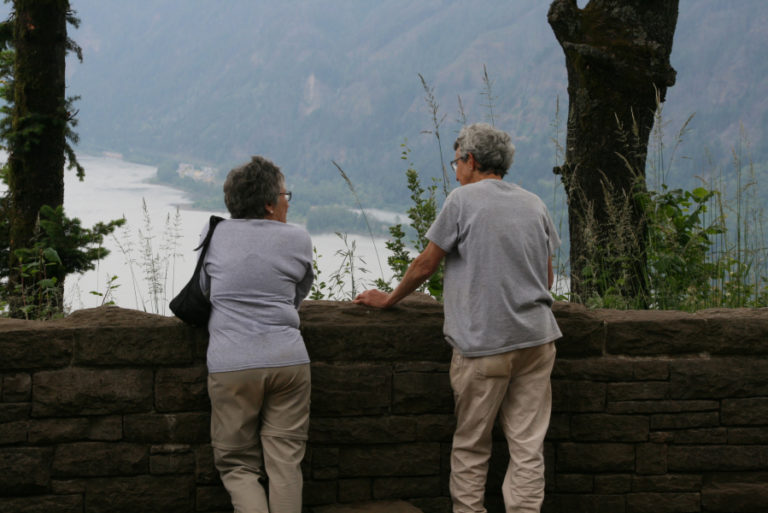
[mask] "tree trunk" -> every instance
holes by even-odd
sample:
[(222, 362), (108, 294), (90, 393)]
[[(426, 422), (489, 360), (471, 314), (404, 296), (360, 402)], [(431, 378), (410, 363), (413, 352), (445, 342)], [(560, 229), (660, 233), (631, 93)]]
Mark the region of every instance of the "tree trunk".
[(645, 192), (645, 170), (647, 147), (658, 102), (664, 100), (666, 89), (675, 83), (675, 72), (669, 61), (678, 13), (678, 0), (592, 0), (581, 10), (575, 0), (554, 0), (549, 9), (548, 20), (565, 54), (568, 77), (569, 109), (565, 163), (554, 171), (561, 176), (568, 198), (570, 233), (571, 289), (576, 299), (583, 302), (594, 295), (615, 295), (627, 298), (646, 298), (646, 225), (638, 194)]
[(9, 195), (11, 292), (19, 280), (18, 263), (13, 253), (16, 248), (31, 247), (39, 210), (44, 205), (55, 207), (63, 204), (63, 174), (65, 159), (65, 131), (68, 116), (65, 107), (65, 57), (67, 41), (66, 18), (69, 7), (68, 0), (13, 0), (15, 14), (13, 42), (16, 53), (14, 77), (14, 103), (11, 133), (9, 139)]

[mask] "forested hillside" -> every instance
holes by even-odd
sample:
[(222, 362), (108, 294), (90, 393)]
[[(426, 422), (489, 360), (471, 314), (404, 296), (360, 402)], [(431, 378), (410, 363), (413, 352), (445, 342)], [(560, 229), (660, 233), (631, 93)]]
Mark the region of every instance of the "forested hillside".
[[(546, 0), (480, 0), (470, 3), (447, 0), (322, 0), (133, 0), (129, 1), (72, 0), (83, 24), (72, 35), (84, 49), (84, 63), (71, 62), (68, 68), (69, 93), (83, 98), (78, 102), (82, 151), (113, 151), (152, 163), (185, 161), (227, 169), (254, 154), (264, 154), (284, 168), (294, 189), (311, 195), (316, 205), (353, 201), (331, 160), (343, 166), (367, 206), (401, 207), (407, 202), (401, 144), (407, 139), (413, 162), (423, 176), (441, 176), (438, 152), (432, 121), (418, 73), (435, 89), (443, 153), (447, 162), (460, 121), (459, 97), (467, 122), (490, 120), (513, 135), (518, 151), (511, 178), (545, 196), (551, 196), (555, 158), (554, 136), (563, 139), (567, 110), (566, 75), (563, 55), (545, 18), (549, 4)], [(762, 53), (767, 41), (768, 5), (764, 0), (682, 0), (672, 59), (678, 83), (670, 89), (664, 111), (670, 137), (692, 112), (696, 114), (679, 155), (679, 181), (704, 172), (707, 160), (726, 166), (743, 124), (756, 163), (768, 160), (763, 141), (768, 119), (768, 64)], [(490, 101), (483, 75), (484, 64), (490, 78)], [(559, 97), (559, 127), (553, 126)]]

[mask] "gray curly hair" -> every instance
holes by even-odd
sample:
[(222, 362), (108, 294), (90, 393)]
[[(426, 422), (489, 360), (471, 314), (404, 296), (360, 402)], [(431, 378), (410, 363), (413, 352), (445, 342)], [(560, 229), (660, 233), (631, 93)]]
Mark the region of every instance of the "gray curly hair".
[(281, 188), (284, 182), (284, 176), (278, 167), (268, 159), (260, 156), (253, 156), (251, 161), (230, 171), (223, 186), (225, 204), (233, 219), (242, 219), (265, 218), (268, 213), (266, 209), (267, 204), (276, 205)]
[(454, 150), (460, 151), (461, 157), (465, 159), (470, 152), (479, 166), (478, 170), (483, 173), (497, 174), (501, 177), (505, 176), (514, 159), (515, 149), (510, 137), (506, 132), (497, 129), (486, 123), (475, 123), (462, 128), (454, 144)]

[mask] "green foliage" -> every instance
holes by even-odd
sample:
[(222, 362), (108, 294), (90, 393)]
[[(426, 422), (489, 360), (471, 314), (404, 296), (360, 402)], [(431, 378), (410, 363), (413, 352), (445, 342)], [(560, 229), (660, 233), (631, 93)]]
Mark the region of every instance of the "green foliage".
[(109, 235), (125, 223), (125, 219), (113, 220), (107, 223), (98, 222), (90, 229), (82, 228), (79, 218), (67, 218), (61, 205), (54, 208), (44, 205), (41, 209), (39, 222), (40, 230), (39, 240), (49, 247), (54, 248), (61, 260), (61, 278), (67, 274), (74, 273), (81, 273), (95, 268), (95, 262), (107, 256), (109, 252), (102, 244), (105, 236)]
[[(401, 156), (402, 160), (410, 162), (406, 171), (406, 177), (412, 205), (407, 212), (411, 228), (416, 232), (416, 238), (409, 241), (419, 254), (430, 244), (425, 235), (439, 213), (435, 194), (440, 183), (434, 178), (432, 184), (425, 189), (421, 184), (418, 173), (409, 159), (410, 149), (403, 143)], [(393, 271), (395, 279), (401, 280), (413, 259), (408, 251), (408, 246), (405, 241), (406, 234), (401, 224), (398, 224), (389, 228), (391, 238), (386, 244), (387, 249), (391, 251), (392, 255), (388, 257), (388, 264)], [(438, 300), (442, 299), (444, 263), (425, 283), (419, 290), (426, 291)]]
[[(10, 290), (6, 287), (0, 288), (0, 303), (19, 303), (13, 314), (21, 313), (25, 318), (46, 319), (63, 315), (62, 288), (64, 278), (67, 274), (84, 272), (93, 269), (96, 261), (105, 257), (110, 252), (102, 246), (104, 238), (124, 223), (124, 219), (112, 221), (106, 224), (98, 223), (89, 229), (82, 227), (79, 219), (66, 217), (62, 206), (55, 207), (43, 206), (40, 212), (38, 225), (31, 247), (17, 248), (14, 253), (18, 260), (18, 268), (20, 279)], [(0, 260), (0, 277), (4, 278), (9, 276), (8, 259)], [(9, 246), (4, 242), (3, 247)]]
[(14, 251), (19, 267), (19, 280), (14, 286), (13, 295), (20, 303), (15, 308), (15, 314), (20, 314), (26, 319), (35, 319), (40, 320), (63, 316), (62, 290), (58, 279), (51, 275), (54, 270), (61, 267), (62, 263), (56, 251), (39, 240), (32, 248), (21, 248)]
[(701, 187), (689, 191), (680, 189), (670, 190), (664, 185), (661, 192), (651, 191), (643, 199), (649, 232), (648, 255), (649, 277), (655, 307), (660, 309), (679, 308), (696, 304), (705, 299), (711, 281), (717, 277), (717, 265), (709, 259), (709, 254), (713, 241), (713, 236), (724, 232), (724, 228), (718, 219), (709, 225), (704, 224), (704, 215), (707, 211), (707, 203), (718, 193)]

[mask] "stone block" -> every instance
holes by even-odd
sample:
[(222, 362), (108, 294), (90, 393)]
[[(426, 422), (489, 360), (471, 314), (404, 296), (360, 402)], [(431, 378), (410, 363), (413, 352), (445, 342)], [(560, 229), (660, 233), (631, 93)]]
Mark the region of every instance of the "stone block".
[(189, 445), (181, 444), (165, 444), (150, 447), (150, 451), (149, 470), (151, 474), (161, 475), (166, 474), (194, 474), (195, 470), (195, 455), (192, 449)]
[(8, 371), (34, 369), (46, 369), (64, 367), (70, 363), (73, 352), (73, 335), (71, 331), (46, 328), (39, 328), (38, 326), (45, 323), (34, 323), (20, 322), (12, 327), (0, 326), (0, 371)]
[(594, 476), (594, 492), (598, 494), (611, 495), (625, 493), (631, 491), (632, 476), (628, 474), (598, 474)]
[(230, 496), (223, 485), (217, 486), (197, 486), (195, 489), (195, 500), (196, 506), (195, 511), (201, 512), (224, 511), (232, 511), (232, 505)]
[(27, 373), (15, 373), (17, 374), (7, 375), (2, 377), (2, 384), (0, 388), (2, 392), (2, 402), (28, 402), (31, 398), (31, 375)]
[(72, 479), (51, 479), (51, 492), (56, 495), (85, 494), (85, 485), (88, 479), (78, 478)]
[(369, 478), (354, 478), (350, 479), (342, 479), (338, 481), (338, 500), (342, 503), (346, 503), (368, 501), (373, 498), (373, 480)]
[(188, 338), (181, 336), (181, 332), (174, 325), (154, 326), (143, 323), (131, 325), (129, 330), (122, 326), (85, 327), (76, 331), (74, 337), (75, 349), (73, 363), (79, 366), (150, 366), (161, 362), (165, 365), (178, 365), (191, 364), (194, 356), (194, 342)]
[(596, 472), (611, 472), (628, 473), (634, 471), (635, 461), (634, 447), (630, 444), (610, 443), (597, 444), (593, 443), (556, 443), (557, 453), (557, 472), (589, 473)]
[(53, 457), (53, 448), (12, 447), (0, 448), (0, 481), (3, 485), (0, 489), (0, 496), (9, 495), (23, 495), (44, 494), (50, 489), (51, 465)]
[(737, 428), (732, 427), (727, 429), (727, 440), (729, 444), (753, 444), (768, 445), (768, 430), (763, 427)]
[(552, 373), (553, 378), (583, 381), (619, 382), (633, 380), (634, 364), (631, 360), (610, 357), (601, 357), (577, 359), (573, 358), (563, 358), (558, 354)]
[(122, 418), (118, 416), (100, 417), (53, 418), (45, 419), (31, 419), (29, 425), (29, 442), (36, 445), (90, 440), (97, 441), (119, 441), (122, 437)]
[(701, 510), (700, 497), (698, 493), (685, 493), (678, 492), (674, 493), (633, 493), (627, 494), (626, 499), (627, 506), (626, 513), (647, 513), (651, 511), (655, 513), (699, 513)]
[(603, 383), (584, 381), (552, 380), (552, 410), (554, 413), (577, 412), (600, 412), (604, 410), (606, 405), (606, 389), (607, 385)]
[(210, 442), (210, 413), (147, 414), (127, 415), (124, 418), (124, 440), (131, 442), (154, 443), (176, 443), (189, 444)]
[(701, 475), (695, 474), (666, 474), (664, 475), (657, 475), (633, 476), (632, 481), (632, 491), (639, 492), (699, 492), (702, 487), (702, 479)]
[(578, 414), (571, 417), (571, 436), (574, 441), (625, 442), (643, 442), (648, 440), (649, 432), (649, 422), (647, 416), (597, 414)]
[(88, 513), (130, 513), (155, 511), (156, 512), (185, 512), (193, 510), (194, 490), (191, 478), (187, 476), (155, 476), (143, 475), (132, 477), (119, 477), (90, 479), (86, 483), (86, 500)]
[(423, 361), (446, 362), (450, 360), (451, 351), (442, 334), (443, 312), (442, 305), (436, 302), (412, 302), (407, 299), (390, 309), (380, 310), (343, 302), (319, 301), (304, 301), (300, 310), (302, 334), (312, 361), (358, 362), (363, 361)]
[(381, 415), (389, 412), (391, 404), (392, 374), (390, 364), (349, 363), (337, 364), (316, 363), (312, 363), (312, 415), (317, 417), (332, 416)]
[(653, 401), (631, 401), (609, 402), (606, 409), (607, 413), (624, 414), (670, 413), (705, 411), (719, 411), (720, 405), (719, 401), (694, 400), (688, 401), (659, 400)]
[(76, 418), (38, 419), (31, 420), (29, 424), (29, 442), (37, 445), (42, 444), (61, 443), (81, 440), (85, 440), (87, 436), (89, 424), (88, 419), (83, 417)]
[(366, 416), (362, 417), (318, 417), (310, 419), (310, 442), (315, 443), (327, 443), (346, 444), (407, 442), (416, 440), (417, 423), (418, 419), (416, 416)]
[(601, 316), (607, 324), (606, 341), (606, 354), (633, 356), (647, 356), (693, 354), (709, 351), (713, 346), (723, 343), (710, 336), (706, 320), (680, 311), (637, 310), (639, 311), (602, 311)]
[(721, 419), (722, 425), (757, 425), (768, 426), (768, 397), (752, 397), (754, 398), (732, 399), (726, 399), (722, 400)]
[(633, 375), (635, 380), (661, 380), (665, 381), (669, 379), (670, 368), (669, 361), (664, 360), (657, 356), (657, 359), (651, 360), (647, 360), (635, 361), (633, 365)]
[(716, 428), (688, 429), (683, 429), (671, 431), (664, 431), (652, 432), (651, 441), (655, 442), (672, 443), (679, 445), (685, 444), (689, 445), (694, 444), (724, 444), (728, 443), (728, 429), (718, 427)]
[(768, 460), (768, 446), (764, 445), (746, 446), (711, 446), (705, 445), (695, 446), (669, 446), (668, 451), (668, 471), (673, 472), (694, 472), (699, 473), (703, 472), (746, 471), (764, 471)]
[(209, 484), (220, 483), (220, 480), (218, 471), (215, 467), (212, 448), (209, 444), (194, 447), (195, 461), (195, 479), (196, 483), (205, 484)]
[(0, 424), (0, 445), (4, 445), (17, 444), (27, 442), (29, 425), (30, 421), (24, 420)]
[(454, 403), (448, 372), (399, 372), (394, 374), (393, 381), (393, 412), (397, 414), (453, 413)]
[(95, 477), (125, 475), (133, 475), (147, 473), (149, 468), (149, 452), (147, 447), (143, 445), (119, 443), (89, 442), (65, 444), (58, 445), (55, 450), (52, 468), (53, 475), (58, 478), (67, 477)]
[(592, 493), (594, 488), (595, 475), (591, 474), (556, 474), (554, 480), (553, 491), (559, 493)]
[(152, 382), (153, 378), (151, 370), (141, 369), (108, 369), (98, 370), (78, 368), (69, 368), (61, 370), (37, 372), (33, 378), (33, 399), (32, 416), (39, 417), (85, 415), (101, 415), (131, 413), (150, 410), (153, 406)]
[(547, 497), (547, 509), (542, 509), (543, 513), (549, 511), (553, 512), (582, 513), (626, 513), (625, 499), (625, 495), (600, 495), (578, 494), (554, 494), (550, 497)]
[(83, 511), (83, 497), (80, 495), (41, 495), (33, 497), (15, 498), (6, 498), (2, 497), (0, 492), (0, 513), (70, 513)]
[(641, 475), (645, 474), (658, 475), (667, 473), (667, 462), (668, 446), (663, 444), (648, 443), (650, 444), (639, 444), (636, 448), (636, 473)]
[(692, 412), (680, 413), (658, 414), (651, 415), (650, 421), (651, 430), (679, 429), (702, 428), (719, 426), (720, 422), (719, 413), (715, 411), (711, 412)]
[(311, 467), (313, 468), (337, 467), (339, 462), (339, 448), (315, 445), (310, 441), (307, 450), (307, 457), (305, 457), (305, 462), (309, 459), (311, 462)]
[(730, 399), (743, 397), (768, 396), (768, 359), (733, 357), (707, 359), (685, 359), (673, 361), (671, 365), (670, 386), (670, 397), (674, 399)]
[(337, 480), (305, 480), (303, 488), (303, 502), (304, 506), (326, 505), (337, 502)]
[(207, 378), (208, 374), (206, 366), (202, 364), (194, 367), (182, 368), (165, 368), (157, 370), (155, 376), (155, 404), (157, 412), (202, 411), (210, 410), (210, 402), (207, 391)]
[(25, 420), (29, 418), (31, 409), (31, 403), (0, 403), (0, 423), (1, 423)]
[(434, 476), (414, 477), (403, 477), (377, 478), (373, 480), (373, 498), (378, 500), (383, 499), (403, 499), (413, 497), (431, 497), (440, 495), (441, 489), (440, 476)]
[(662, 400), (668, 398), (669, 390), (669, 384), (665, 382), (644, 381), (642, 382), (618, 383), (610, 383), (608, 386), (608, 393), (607, 397), (609, 402), (643, 400)]
[(569, 440), (571, 436), (570, 429), (570, 414), (551, 414), (550, 422), (546, 438), (548, 440)]
[(456, 417), (452, 414), (432, 415), (421, 415), (414, 417), (416, 424), (416, 440), (421, 441), (433, 441), (448, 442), (452, 441), (453, 435), (456, 425)]
[(710, 474), (706, 479), (701, 493), (703, 511), (718, 513), (729, 513), (735, 511), (746, 513), (764, 513), (766, 504), (768, 504), (768, 473), (763, 471), (751, 473), (724, 473)]
[(402, 444), (350, 447), (342, 447), (339, 456), (339, 468), (340, 476), (345, 477), (409, 476), (440, 475), (440, 445), (436, 443), (413, 443), (411, 444)]
[(89, 423), (87, 436), (89, 440), (108, 441), (116, 441), (121, 439), (123, 435), (123, 420), (121, 416), (106, 416), (102, 417), (92, 417), (88, 418)]
[(316, 507), (312, 509), (312, 513), (423, 513), (422, 510), (405, 501), (371, 501), (366, 502), (347, 504), (335, 504)]
[(766, 333), (768, 333), (768, 318), (765, 314), (765, 310), (757, 308), (724, 308), (722, 309), (711, 309), (700, 311), (695, 314), (706, 319), (708, 338), (708, 353), (721, 355), (766, 355)]
[(558, 302), (553, 305), (553, 312), (563, 335), (556, 343), (558, 357), (585, 356), (602, 356), (605, 340), (605, 323), (593, 311), (587, 310), (582, 304)]

